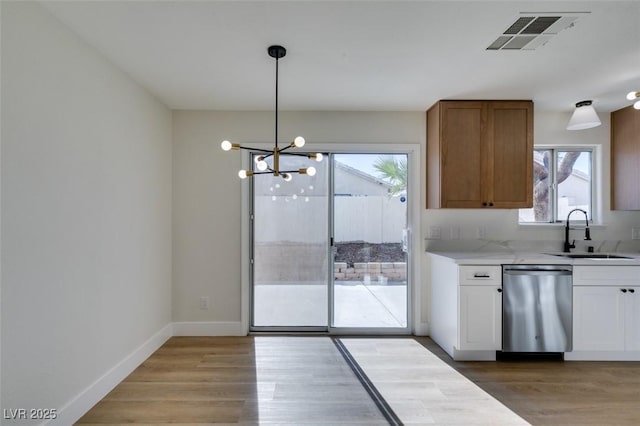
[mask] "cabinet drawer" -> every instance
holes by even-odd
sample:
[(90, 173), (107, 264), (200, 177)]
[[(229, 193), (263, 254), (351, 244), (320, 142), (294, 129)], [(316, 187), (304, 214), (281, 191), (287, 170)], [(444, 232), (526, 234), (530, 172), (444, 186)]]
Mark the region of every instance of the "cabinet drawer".
[(469, 266), (460, 266), (459, 273), (459, 285), (500, 285), (502, 280), (502, 270), (501, 266), (491, 265), (473, 265)]
[(576, 265), (573, 269), (573, 286), (627, 286), (640, 285), (640, 266), (588, 266)]

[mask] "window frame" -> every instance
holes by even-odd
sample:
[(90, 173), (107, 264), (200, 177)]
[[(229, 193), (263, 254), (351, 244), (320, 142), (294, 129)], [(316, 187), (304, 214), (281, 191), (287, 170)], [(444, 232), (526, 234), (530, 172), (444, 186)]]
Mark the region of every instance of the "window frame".
[(549, 191), (550, 195), (550, 214), (551, 220), (543, 222), (537, 221), (521, 221), (518, 216), (518, 225), (525, 226), (563, 225), (564, 219), (558, 219), (558, 187), (557, 178), (558, 152), (588, 152), (591, 154), (590, 169), (590, 200), (589, 213), (588, 217), (591, 224), (599, 224), (600, 212), (600, 200), (596, 190), (599, 177), (599, 162), (600, 154), (598, 146), (588, 145), (534, 145), (533, 151), (551, 151), (550, 168), (550, 172), (552, 176), (552, 180)]

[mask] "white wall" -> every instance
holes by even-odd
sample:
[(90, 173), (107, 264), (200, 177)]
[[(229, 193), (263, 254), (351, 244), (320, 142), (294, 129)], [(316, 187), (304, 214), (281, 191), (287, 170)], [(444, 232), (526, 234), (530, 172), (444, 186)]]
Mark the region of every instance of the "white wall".
[[(62, 408), (171, 323), (171, 111), (154, 99), (37, 4), (30, 2), (2, 2), (2, 133), (1, 182), (2, 224), (2, 335), (2, 408)], [(30, 421), (18, 421), (14, 424), (29, 425)], [(71, 424), (72, 417), (58, 423)]]
[[(230, 112), (174, 111), (174, 133), (174, 197), (173, 210), (174, 214), (173, 319), (178, 322), (189, 321), (240, 322), (241, 315), (241, 184), (246, 184), (236, 177), (241, 166), (241, 154), (236, 151), (225, 152), (220, 149), (220, 142), (225, 139), (240, 142), (273, 143), (273, 112)], [(420, 112), (385, 113), (381, 112), (281, 112), (279, 122), (281, 141), (303, 134), (310, 148), (315, 143), (366, 143), (370, 144), (403, 143), (424, 143), (425, 133), (424, 114)], [(209, 310), (199, 310), (200, 296), (208, 296), (212, 304)]]

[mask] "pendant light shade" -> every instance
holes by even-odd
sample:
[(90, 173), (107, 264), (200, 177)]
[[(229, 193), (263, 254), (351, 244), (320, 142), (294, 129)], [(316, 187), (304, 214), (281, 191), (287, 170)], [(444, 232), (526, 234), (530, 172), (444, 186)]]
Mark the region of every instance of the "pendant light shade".
[(596, 127), (601, 125), (601, 122), (594, 108), (593, 108), (591, 100), (587, 100), (576, 103), (576, 108), (567, 125), (567, 130), (582, 130)]

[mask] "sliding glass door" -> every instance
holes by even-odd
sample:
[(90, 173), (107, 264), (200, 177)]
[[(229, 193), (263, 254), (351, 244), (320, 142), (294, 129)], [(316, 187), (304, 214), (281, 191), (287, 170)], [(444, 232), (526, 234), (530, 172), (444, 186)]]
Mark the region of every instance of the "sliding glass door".
[(373, 154), (335, 154), (333, 158), (333, 239), (334, 251), (331, 324), (333, 328), (379, 329), (407, 327), (408, 259), (407, 242), (407, 155)]
[[(327, 212), (329, 207), (328, 161), (313, 164), (317, 171), (315, 176), (293, 174), (293, 179), (287, 183), (281, 176), (261, 175), (253, 178), (253, 328), (314, 329), (326, 329), (328, 322), (328, 257), (329, 249)], [(307, 167), (309, 161), (306, 157), (282, 156), (280, 160), (281, 169), (292, 170)]]
[[(254, 177), (252, 187), (252, 308), (251, 329), (255, 331), (324, 331), (337, 332), (379, 331), (408, 332), (408, 320), (407, 183), (407, 154), (352, 154), (328, 154), (324, 162), (314, 164), (317, 170), (316, 176), (295, 175), (289, 183), (278, 177), (263, 175)], [(281, 156), (281, 168), (296, 169), (309, 165), (305, 157)]]

